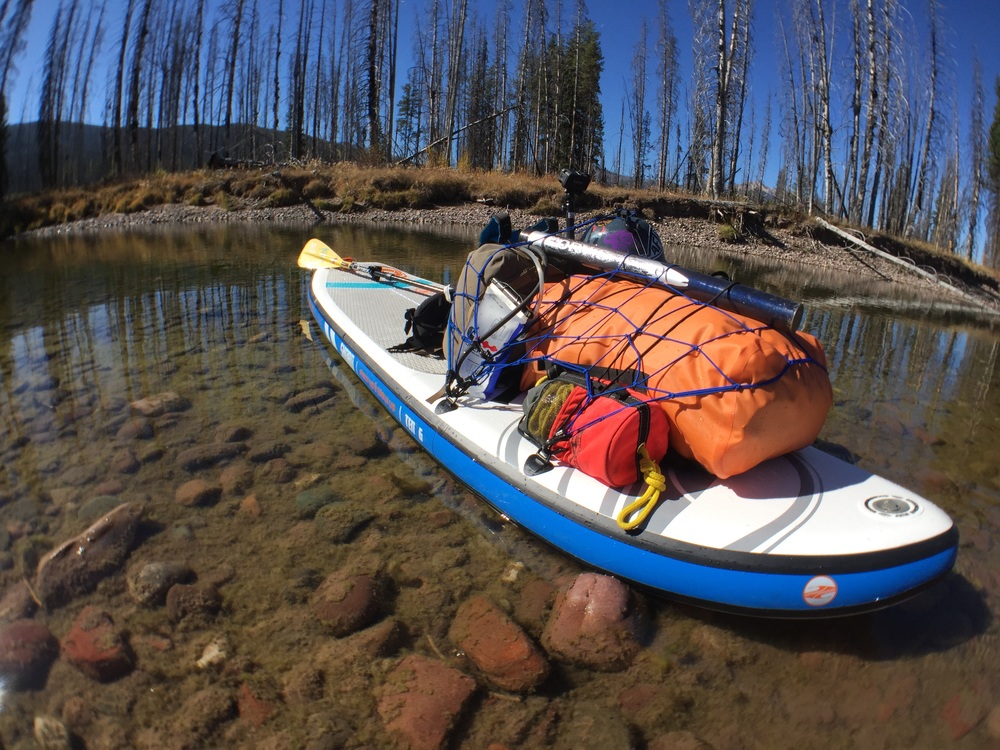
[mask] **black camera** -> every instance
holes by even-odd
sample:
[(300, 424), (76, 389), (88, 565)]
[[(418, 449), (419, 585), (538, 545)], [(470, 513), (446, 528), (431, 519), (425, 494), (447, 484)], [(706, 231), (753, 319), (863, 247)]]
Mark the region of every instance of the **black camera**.
[(559, 175), (559, 181), (566, 192), (572, 195), (580, 195), (585, 192), (591, 181), (591, 176), (583, 172), (567, 169), (563, 169)]

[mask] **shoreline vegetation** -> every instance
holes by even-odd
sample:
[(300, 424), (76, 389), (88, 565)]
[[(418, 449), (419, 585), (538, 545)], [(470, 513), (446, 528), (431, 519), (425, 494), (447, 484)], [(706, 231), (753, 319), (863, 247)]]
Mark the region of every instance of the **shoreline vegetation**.
[[(514, 227), (526, 227), (544, 216), (563, 216), (563, 190), (555, 176), (474, 172), (432, 167), (367, 167), (351, 163), (315, 164), (298, 167), (205, 169), (181, 173), (161, 173), (84, 187), (66, 188), (10, 198), (0, 220), (0, 237), (36, 236), (158, 224), (231, 221), (319, 223), (367, 222), (417, 225), (454, 224), (482, 226), (496, 210), (509, 210)], [(576, 202), (579, 220), (622, 206), (635, 209), (655, 226), (665, 244), (677, 244), (843, 269), (942, 292), (1000, 314), (1000, 274), (931, 245), (850, 229), (830, 217), (834, 230), (784, 204), (712, 200), (676, 193), (593, 184)], [(924, 274), (879, 256), (873, 249), (919, 268)], [(952, 292), (934, 280), (943, 281), (960, 291)]]

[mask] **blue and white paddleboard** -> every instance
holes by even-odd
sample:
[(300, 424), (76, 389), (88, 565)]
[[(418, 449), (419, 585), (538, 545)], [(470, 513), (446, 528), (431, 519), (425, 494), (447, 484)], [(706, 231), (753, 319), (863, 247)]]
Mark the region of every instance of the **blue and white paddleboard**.
[(812, 447), (769, 461), (744, 474), (723, 480), (689, 467), (665, 470), (669, 486), (640, 533), (624, 533), (615, 522), (620, 511), (636, 499), (635, 488), (613, 490), (579, 471), (561, 466), (529, 478), (521, 468), (536, 448), (516, 430), (522, 412), (519, 399), (508, 405), (463, 396), (459, 408), (438, 415), (429, 399), (443, 387), (446, 362), (409, 352), (387, 351), (404, 340), (404, 313), (424, 299), (420, 291), (377, 281), (365, 273), (337, 268), (315, 269), (309, 294), (312, 311), (327, 340), (373, 395), (432, 457), (505, 516), (550, 544), (587, 565), (671, 597), (714, 608), (777, 617), (833, 617), (883, 607), (912, 595), (949, 573), (955, 560), (959, 533), (946, 513), (922, 496)]

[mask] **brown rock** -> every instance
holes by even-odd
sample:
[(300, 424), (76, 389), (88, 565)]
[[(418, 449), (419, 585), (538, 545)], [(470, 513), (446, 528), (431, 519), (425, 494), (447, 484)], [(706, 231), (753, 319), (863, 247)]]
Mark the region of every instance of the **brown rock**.
[(461, 605), (451, 625), (449, 636), (453, 644), (467, 655), (489, 682), (502, 689), (517, 692), (527, 692), (535, 689), (547, 678), (549, 669), (547, 660), (528, 635), (493, 602), (484, 596), (475, 596)]
[(651, 741), (648, 745), (648, 750), (713, 750), (712, 746), (699, 738), (694, 733), (684, 730), (674, 730), (658, 736)]
[(82, 611), (62, 641), (62, 651), (68, 661), (86, 675), (97, 681), (109, 681), (125, 675), (133, 669), (134, 657), (120, 630), (116, 628), (110, 614), (92, 606), (87, 606)]
[(268, 461), (260, 468), (260, 476), (262, 480), (272, 482), (276, 484), (285, 484), (291, 482), (295, 477), (295, 471), (291, 464), (284, 458), (277, 458)]
[(123, 449), (115, 453), (111, 458), (109, 467), (112, 472), (119, 474), (134, 474), (142, 467), (134, 451), (130, 449)]
[(299, 413), (305, 409), (310, 407), (314, 407), (330, 399), (333, 395), (333, 389), (329, 387), (319, 387), (302, 392), (288, 399), (285, 403), (285, 408), (292, 413)]
[(304, 663), (294, 668), (285, 676), (283, 695), (286, 702), (290, 705), (304, 705), (318, 700), (323, 697), (325, 681), (323, 672), (311, 663)]
[(225, 460), (239, 455), (245, 451), (246, 447), (244, 443), (216, 443), (196, 446), (178, 453), (177, 462), (180, 467), (188, 471), (195, 471), (213, 466)]
[(256, 727), (262, 726), (273, 713), (275, 709), (275, 704), (259, 697), (247, 683), (242, 683), (237, 694), (237, 705), (240, 718), (251, 726)]
[(23, 619), (0, 626), (0, 675), (4, 676), (4, 682), (14, 689), (43, 687), (50, 667), (60, 651), (58, 641), (44, 625), (33, 620)]
[(328, 576), (313, 594), (312, 603), (314, 613), (333, 635), (341, 637), (361, 629), (375, 620), (382, 608), (382, 600), (386, 590), (385, 584), (379, 575), (355, 574), (339, 571)]
[(124, 486), (120, 480), (116, 479), (109, 479), (97, 484), (93, 489), (93, 494), (99, 496), (116, 496), (121, 494), (124, 490)]
[(519, 594), (515, 607), (515, 616), (518, 622), (525, 626), (535, 637), (540, 636), (558, 591), (557, 587), (548, 581), (541, 579), (533, 579), (525, 583)]
[(248, 427), (241, 425), (222, 425), (214, 431), (213, 440), (218, 443), (233, 442), (243, 442), (249, 439), (253, 435), (253, 431)]
[(566, 661), (602, 671), (620, 671), (629, 665), (639, 649), (638, 632), (641, 624), (636, 601), (629, 588), (613, 577), (592, 573), (583, 573), (576, 578), (568, 589), (559, 594), (542, 636), (542, 644), (551, 655)]
[(265, 463), (274, 459), (280, 459), (290, 452), (290, 446), (286, 443), (278, 441), (263, 441), (251, 445), (248, 449), (247, 456), (248, 460), (256, 464)]
[(137, 603), (146, 606), (161, 606), (165, 601), (167, 593), (173, 585), (190, 581), (195, 576), (190, 567), (182, 563), (169, 561), (164, 562), (154, 561), (136, 565), (129, 570), (126, 576), (126, 580), (130, 594)]
[(206, 583), (196, 583), (192, 584), (175, 584), (167, 591), (166, 602), (168, 616), (171, 621), (178, 622), (187, 618), (198, 619), (210, 618), (215, 616), (221, 608), (222, 600), (218, 589), (213, 585)]
[(253, 469), (248, 465), (244, 463), (237, 463), (224, 468), (220, 474), (218, 482), (221, 487), (224, 494), (229, 496), (242, 494), (248, 491), (252, 487), (254, 479)]
[(138, 400), (130, 404), (131, 409), (139, 415), (147, 417), (158, 417), (164, 414), (183, 411), (190, 406), (189, 402), (174, 392), (165, 392)]
[(986, 719), (986, 727), (988, 735), (993, 739), (1000, 739), (1000, 705), (993, 707)]
[(255, 519), (260, 517), (262, 513), (262, 509), (256, 495), (251, 494), (245, 497), (240, 503), (239, 508), (239, 512), (244, 516)]
[(159, 747), (170, 747), (188, 750), (218, 746), (211, 738), (218, 733), (224, 723), (235, 717), (237, 712), (237, 702), (230, 691), (221, 686), (212, 686), (203, 689), (189, 696), (171, 718), (162, 741), (157, 743)]
[(378, 710), (387, 730), (398, 737), (403, 745), (413, 750), (436, 750), (443, 746), (449, 733), (475, 689), (475, 683), (472, 678), (440, 662), (418, 655), (411, 655), (404, 658), (390, 674), (378, 697)]
[(202, 479), (192, 479), (179, 487), (175, 493), (175, 500), (178, 504), (189, 507), (200, 506), (207, 506), (215, 503), (222, 494), (222, 488), (218, 485), (210, 484)]
[(406, 641), (407, 634), (404, 625), (392, 617), (375, 624), (356, 633), (351, 636), (351, 646), (364, 660), (369, 662), (374, 659), (387, 657), (396, 653)]
[(946, 702), (942, 709), (941, 714), (952, 740), (959, 740), (973, 730), (979, 724), (986, 719), (990, 711), (988, 694), (982, 681), (977, 680), (956, 694)]
[(38, 565), (34, 590), (45, 607), (56, 607), (67, 602), (74, 597), (92, 591), (99, 581), (117, 570), (125, 559), (134, 540), (142, 512), (141, 507), (133, 503), (124, 503), (104, 516), (79, 535), (61, 544), (42, 558)]
[(117, 439), (124, 441), (144, 440), (152, 438), (154, 433), (151, 421), (147, 418), (141, 418), (132, 419), (124, 423), (118, 430), (116, 434)]
[(8, 623), (17, 620), (32, 617), (37, 607), (27, 583), (22, 581), (13, 584), (6, 589), (0, 600), (0, 624)]

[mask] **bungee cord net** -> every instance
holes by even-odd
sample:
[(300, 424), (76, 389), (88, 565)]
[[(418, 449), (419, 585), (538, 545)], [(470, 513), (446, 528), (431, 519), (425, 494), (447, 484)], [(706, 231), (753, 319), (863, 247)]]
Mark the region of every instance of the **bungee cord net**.
[[(507, 400), (528, 390), (544, 377), (561, 371), (573, 373), (591, 396), (630, 393), (665, 410), (670, 424), (670, 448), (722, 478), (740, 473), (768, 458), (802, 448), (816, 439), (833, 399), (822, 346), (810, 333), (783, 331), (686, 295), (680, 290), (617, 268), (599, 271), (550, 260), (526, 244), (486, 245), (470, 255), (454, 294), (446, 342), (450, 373), (446, 392), (454, 399), (466, 392), (481, 399)], [(578, 420), (567, 429), (581, 431), (591, 426)]]

